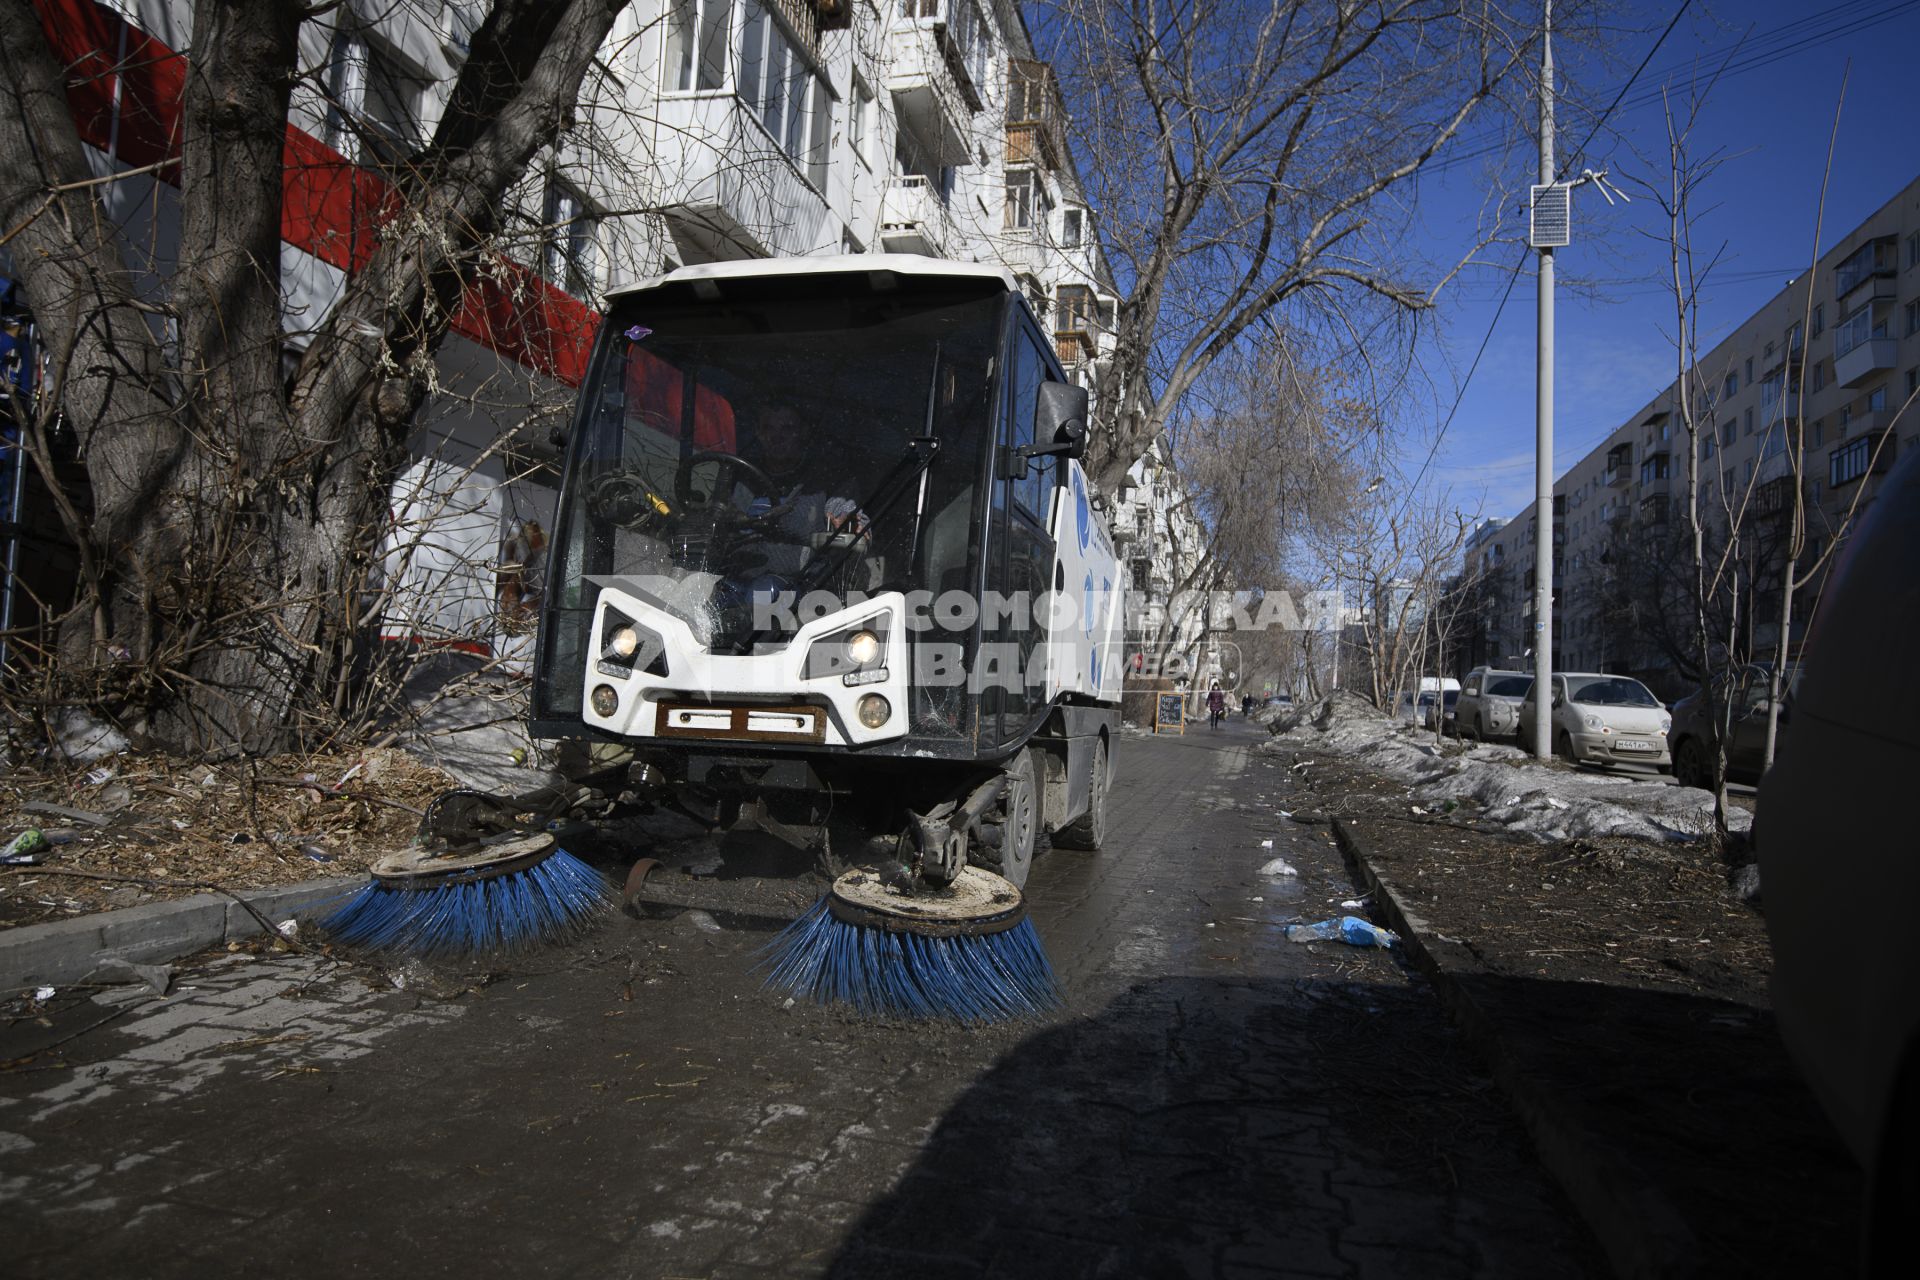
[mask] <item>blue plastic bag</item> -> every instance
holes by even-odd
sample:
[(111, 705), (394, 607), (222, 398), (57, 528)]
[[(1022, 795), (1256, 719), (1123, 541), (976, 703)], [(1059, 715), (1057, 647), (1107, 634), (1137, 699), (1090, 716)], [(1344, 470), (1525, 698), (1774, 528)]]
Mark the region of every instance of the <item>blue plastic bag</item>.
[(1350, 915), (1335, 919), (1329, 919), (1311, 924), (1297, 924), (1287, 927), (1287, 938), (1294, 942), (1330, 941), (1336, 940), (1357, 946), (1389, 947), (1397, 943), (1400, 938), (1393, 931), (1381, 928), (1362, 918)]

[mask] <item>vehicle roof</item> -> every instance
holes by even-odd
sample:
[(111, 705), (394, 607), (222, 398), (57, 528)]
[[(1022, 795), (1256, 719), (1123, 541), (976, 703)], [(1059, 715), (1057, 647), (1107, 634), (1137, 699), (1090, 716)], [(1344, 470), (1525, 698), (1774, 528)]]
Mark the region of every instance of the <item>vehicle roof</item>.
[(1644, 684), (1638, 677), (1622, 673), (1576, 672), (1570, 671), (1554, 671), (1553, 675), (1571, 679), (1622, 679)]
[(671, 272), (607, 291), (608, 301), (677, 282), (856, 273), (892, 273), (902, 275), (998, 281), (1009, 293), (1020, 289), (1010, 270), (989, 264), (961, 262), (912, 254), (858, 254), (738, 260), (683, 266)]

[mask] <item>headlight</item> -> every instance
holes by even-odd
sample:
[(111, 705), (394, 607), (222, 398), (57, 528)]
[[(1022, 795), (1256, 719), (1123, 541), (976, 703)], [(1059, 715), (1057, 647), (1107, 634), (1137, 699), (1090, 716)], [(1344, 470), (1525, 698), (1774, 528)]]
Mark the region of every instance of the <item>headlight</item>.
[(846, 629), (833, 632), (812, 642), (807, 651), (803, 668), (803, 679), (839, 676), (846, 686), (879, 683), (889, 678), (886, 667), (889, 615), (882, 613)]
[(1660, 732), (1664, 734), (1670, 731), (1672, 723), (1671, 718), (1663, 716), (1660, 723)]
[(884, 726), (891, 716), (891, 706), (887, 699), (881, 695), (870, 693), (861, 697), (857, 704), (857, 715), (862, 725), (871, 730), (876, 730)]
[(855, 633), (847, 643), (848, 658), (858, 667), (865, 667), (877, 660), (882, 654), (882, 645), (878, 636), (872, 630), (862, 630)]
[(618, 694), (611, 685), (601, 684), (593, 689), (590, 696), (591, 706), (595, 713), (602, 717), (610, 717), (618, 710)]
[(1592, 731), (1599, 731), (1603, 729), (1603, 721), (1599, 716), (1593, 715), (1587, 715), (1583, 717), (1583, 722), (1586, 728)]
[(609, 607), (601, 619), (600, 643), (595, 668), (600, 674), (621, 679), (630, 677), (636, 669), (663, 678), (668, 674), (663, 642), (659, 636)]

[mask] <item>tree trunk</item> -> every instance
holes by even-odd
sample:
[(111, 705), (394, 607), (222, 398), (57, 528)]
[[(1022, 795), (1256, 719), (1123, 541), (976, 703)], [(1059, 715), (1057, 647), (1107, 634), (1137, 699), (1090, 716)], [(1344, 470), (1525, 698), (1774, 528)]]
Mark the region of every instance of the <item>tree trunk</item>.
[(367, 264), (352, 278), (288, 381), (283, 381), (280, 282), (283, 152), (303, 5), (290, 0), (199, 0), (181, 108), (179, 268), (172, 282), (179, 370), (170, 372), (90, 187), (87, 159), (37, 16), (26, 0), (2, 0), (6, 87), (21, 104), (28, 147), (6, 147), (0, 161), (0, 209), (16, 236), (15, 260), (57, 361), (51, 393), (79, 431), (97, 506), (90, 528), (75, 531), (84, 561), (101, 567), (83, 585), (93, 603), (84, 640), (66, 646), (69, 662), (91, 650), (93, 663), (62, 672), (69, 696), (109, 708), (173, 749), (261, 752), (325, 728), (358, 613), (358, 591), (384, 525), (388, 490), (401, 464), (408, 427), (432, 380), (432, 359), (466, 287), (489, 256), (504, 194), (538, 151), (565, 132), (585, 74), (625, 0), (497, 0), (474, 39), (432, 143), (388, 177), (394, 203)]

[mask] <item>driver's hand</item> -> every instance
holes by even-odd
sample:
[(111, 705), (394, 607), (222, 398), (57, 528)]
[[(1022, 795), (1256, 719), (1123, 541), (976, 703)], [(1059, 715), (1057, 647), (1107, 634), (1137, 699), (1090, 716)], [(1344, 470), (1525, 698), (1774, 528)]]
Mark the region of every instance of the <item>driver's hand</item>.
[(870, 527), (870, 520), (853, 500), (841, 496), (827, 499), (824, 508), (828, 529), (832, 532), (850, 532), (856, 536), (866, 534)]

